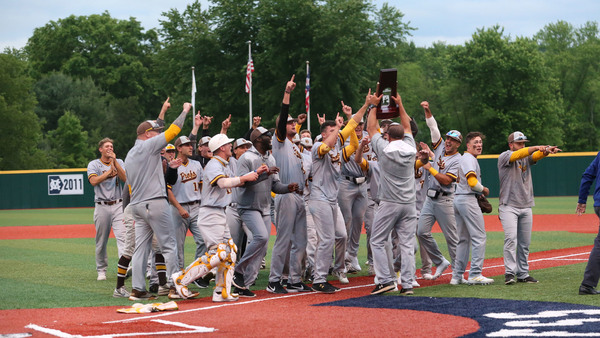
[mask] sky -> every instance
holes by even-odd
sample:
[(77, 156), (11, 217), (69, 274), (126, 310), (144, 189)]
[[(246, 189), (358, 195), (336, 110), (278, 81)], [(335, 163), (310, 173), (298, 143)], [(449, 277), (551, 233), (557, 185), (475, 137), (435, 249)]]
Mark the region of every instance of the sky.
[[(387, 0), (389, 4), (399, 9), (404, 15), (404, 22), (409, 22), (412, 27), (417, 28), (408, 39), (414, 41), (418, 47), (430, 47), (434, 42), (443, 41), (448, 44), (463, 45), (480, 28), (488, 28), (497, 24), (503, 27), (506, 35), (531, 37), (546, 25), (560, 20), (567, 21), (577, 28), (589, 21), (600, 22), (600, 0), (421, 0), (417, 1), (397, 0)], [(84, 15), (99, 14), (107, 10), (112, 17), (126, 20), (134, 16), (145, 29), (156, 28), (160, 26), (161, 13), (173, 8), (181, 12), (191, 0), (95, 0), (0, 0), (0, 11), (2, 15), (0, 22), (0, 52), (9, 47), (20, 48), (24, 47), (35, 28), (71, 15)], [(201, 0), (204, 9), (208, 7), (208, 0)], [(374, 0), (375, 4), (380, 7), (384, 0)]]

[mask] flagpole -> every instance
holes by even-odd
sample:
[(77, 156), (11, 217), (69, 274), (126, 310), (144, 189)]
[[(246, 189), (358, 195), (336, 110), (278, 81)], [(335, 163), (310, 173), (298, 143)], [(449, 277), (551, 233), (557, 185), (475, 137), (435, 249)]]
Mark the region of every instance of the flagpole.
[[(252, 128), (253, 123), (252, 104), (252, 85), (250, 82), (249, 98), (249, 127)], [(251, 41), (247, 41), (248, 47), (248, 55), (249, 55), (248, 59), (250, 62), (251, 58)]]
[(195, 98), (196, 91), (195, 72), (195, 67), (193, 66), (191, 67), (192, 73), (192, 87), (191, 94), (192, 114), (192, 124), (194, 128), (195, 126), (195, 119), (194, 117), (196, 113)]
[(309, 74), (309, 61), (306, 61), (306, 72), (307, 74), (305, 94), (306, 105), (307, 123), (307, 128), (309, 131), (311, 130), (310, 125), (310, 87), (309, 83), (310, 79)]

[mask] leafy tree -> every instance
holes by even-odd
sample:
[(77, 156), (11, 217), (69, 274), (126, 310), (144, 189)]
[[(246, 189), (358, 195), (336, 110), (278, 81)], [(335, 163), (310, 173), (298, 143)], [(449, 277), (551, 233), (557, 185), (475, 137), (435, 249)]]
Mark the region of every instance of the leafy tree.
[(556, 96), (557, 84), (533, 41), (526, 38), (518, 38), (513, 41), (503, 35), (503, 30), (498, 26), (486, 30), (479, 29), (465, 46), (453, 52), (450, 58), (450, 88), (448, 100), (453, 99), (458, 116), (448, 127), (465, 132), (479, 130), (488, 136), (485, 149), (486, 153), (498, 153), (506, 149), (506, 137), (515, 130), (520, 130), (536, 143), (543, 144), (561, 144), (563, 139), (561, 105), (560, 97)]
[(51, 147), (51, 160), (55, 168), (78, 168), (87, 167), (88, 162), (94, 157), (94, 147), (90, 146), (88, 140), (88, 133), (83, 128), (78, 117), (70, 111), (66, 111), (59, 119), (57, 129), (53, 130), (48, 133), (48, 142)]
[(534, 36), (539, 47), (543, 53), (547, 64), (551, 67), (553, 75), (559, 82), (559, 93), (563, 99), (563, 108), (565, 112), (565, 150), (597, 150), (599, 143), (599, 136), (595, 114), (598, 109), (598, 98), (600, 94), (600, 62), (598, 58), (600, 51), (600, 33), (596, 22), (589, 22), (577, 29), (567, 22), (560, 21), (547, 25)]
[(26, 68), (26, 62), (19, 60), (16, 56), (8, 54), (0, 54), (0, 121), (0, 145), (0, 170), (32, 169), (48, 167), (47, 155), (38, 148), (42, 135), (39, 121), (33, 110), (36, 103), (35, 97), (31, 89), (33, 81), (25, 72)]

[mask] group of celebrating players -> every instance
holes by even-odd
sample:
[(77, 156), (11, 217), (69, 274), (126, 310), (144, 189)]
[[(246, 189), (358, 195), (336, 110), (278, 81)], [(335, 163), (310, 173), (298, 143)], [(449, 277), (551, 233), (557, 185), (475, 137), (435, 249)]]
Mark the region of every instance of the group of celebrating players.
[[(483, 183), (477, 157), (482, 153), (484, 134), (470, 131), (464, 138), (458, 130), (449, 130), (443, 139), (427, 102), (421, 102), (431, 137), (431, 146), (414, 140), (419, 129), (405, 111), (399, 94), (391, 98), (399, 108), (400, 122), (376, 119), (376, 109), (383, 97), (368, 93), (362, 106), (355, 112), (341, 101), (344, 117), (339, 114), (332, 121), (319, 116), (320, 134), (313, 140), (309, 130), (300, 130), (307, 116), (301, 113), (296, 120), (289, 115), (290, 94), (296, 86), (293, 75), (286, 85), (275, 129), (260, 127), (261, 117), (254, 117), (253, 125), (244, 138), (233, 139), (226, 135), (231, 123), (231, 115), (223, 121), (221, 132), (211, 138), (207, 134), (211, 118), (197, 113), (191, 135), (177, 137), (192, 106), (186, 102), (179, 117), (165, 130), (164, 115), (170, 104), (167, 98), (157, 119), (145, 121), (138, 126), (136, 143), (129, 151), (124, 162), (114, 155), (112, 140), (104, 138), (99, 144), (100, 157), (88, 164), (88, 179), (95, 189), (96, 263), (99, 280), (106, 280), (107, 263), (106, 244), (112, 227), (116, 238), (119, 256), (116, 288), (112, 296), (140, 300), (155, 299), (156, 295), (168, 295), (169, 299), (195, 298), (199, 293), (188, 289), (190, 283), (204, 289), (215, 279), (213, 302), (227, 302), (256, 295), (251, 290), (264, 263), (272, 224), (276, 227), (276, 239), (272, 250), (267, 291), (272, 293), (305, 292), (333, 293), (341, 290), (326, 279), (331, 275), (342, 284), (350, 283), (346, 274), (361, 271), (358, 254), (363, 224), (367, 234), (367, 267), (370, 275), (375, 275), (373, 295), (400, 289), (400, 294), (410, 295), (417, 286), (415, 252), (420, 246), (422, 279), (437, 279), (451, 266), (453, 274), (449, 284), (490, 284), (495, 281), (482, 275), (486, 241), (485, 222), (477, 199), (490, 193)], [(533, 191), (530, 166), (546, 156), (561, 151), (555, 146), (526, 146), (527, 137), (517, 130), (508, 136), (508, 149), (498, 159), (500, 182), (499, 216), (504, 229), (505, 284), (539, 282), (529, 274), (528, 258), (532, 224)], [(192, 233), (196, 245), (195, 260), (186, 267), (184, 263), (184, 244), (188, 230)], [(430, 231), (436, 221), (445, 235), (449, 258), (445, 258)], [(131, 293), (124, 287), (129, 267), (133, 273)], [(467, 150), (462, 155), (457, 151), (464, 141)], [(203, 133), (196, 148), (196, 139), (201, 125)], [(471, 265), (467, 279), (465, 274), (471, 253)], [(147, 275), (151, 286), (146, 288)]]

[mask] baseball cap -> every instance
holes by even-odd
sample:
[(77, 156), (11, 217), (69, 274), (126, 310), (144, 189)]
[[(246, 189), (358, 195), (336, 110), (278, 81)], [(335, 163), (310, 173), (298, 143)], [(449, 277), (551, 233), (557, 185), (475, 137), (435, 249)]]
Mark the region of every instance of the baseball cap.
[(292, 142), (296, 144), (300, 143), (301, 139), (300, 141), (300, 136), (297, 134), (295, 134), (292, 140)]
[(175, 144), (174, 148), (176, 148), (180, 146), (181, 145), (191, 143), (193, 142), (186, 136), (182, 136), (176, 139)]
[(446, 136), (451, 138), (459, 142), (460, 143), (462, 143), (462, 139), (463, 139), (462, 135), (459, 131), (455, 130), (451, 130), (446, 133)]
[(164, 127), (159, 125), (155, 120), (147, 120), (143, 122), (137, 127), (137, 135), (139, 135), (143, 134), (147, 131), (152, 131), (150, 130), (158, 131), (162, 131)]
[(521, 132), (519, 131), (515, 131), (508, 136), (508, 143), (517, 142), (529, 142), (529, 141), (525, 135)]
[(264, 134), (268, 134), (270, 137), (271, 135), (270, 133), (266, 128), (259, 126), (252, 132), (250, 137), (250, 141), (253, 142), (259, 137)]
[(295, 119), (290, 115), (288, 115), (287, 122), (295, 121)]
[(165, 147), (165, 151), (175, 151), (176, 149), (174, 145), (173, 144), (169, 144)]
[(322, 141), (323, 138), (321, 134), (320, 134), (316, 136), (315, 141), (315, 142), (319, 142)]
[(210, 140), (208, 144), (210, 151), (214, 153), (217, 149), (224, 145), (225, 145), (234, 141), (235, 140), (228, 137), (224, 134), (218, 134), (213, 137)]
[(301, 138), (300, 143), (302, 146), (307, 147), (311, 147), (313, 146), (313, 142), (311, 138), (307, 137), (303, 137), (305, 138)]
[(199, 145), (203, 145), (208, 144), (211, 139), (211, 137), (209, 136), (205, 136), (201, 138)]
[(251, 142), (243, 138), (239, 138), (234, 142), (233, 147), (234, 149), (239, 147), (243, 145), (250, 145), (251, 147), (252, 143)]

